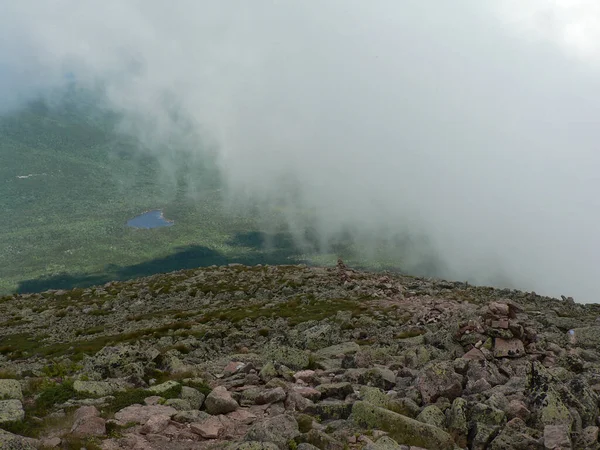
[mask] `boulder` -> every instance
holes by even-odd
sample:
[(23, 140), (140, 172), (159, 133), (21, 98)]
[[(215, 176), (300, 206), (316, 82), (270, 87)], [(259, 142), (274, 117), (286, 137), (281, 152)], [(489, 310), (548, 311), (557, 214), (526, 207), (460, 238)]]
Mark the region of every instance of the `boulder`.
[(292, 347), (280, 346), (270, 346), (265, 349), (264, 355), (267, 359), (284, 365), (294, 370), (300, 370), (308, 368), (310, 362), (308, 353), (304, 351)]
[(0, 449), (5, 450), (35, 450), (40, 448), (41, 444), (37, 440), (21, 436), (8, 432), (4, 430), (0, 429)]
[(23, 396), (20, 384), (18, 380), (12, 379), (0, 379), (0, 400), (23, 400)]
[(23, 420), (25, 416), (25, 412), (22, 405), (21, 401), (16, 399), (10, 400), (0, 400), (0, 424), (19, 421)]
[(268, 404), (273, 403), (280, 402), (285, 400), (287, 395), (285, 391), (282, 387), (276, 387), (278, 388), (270, 389), (260, 392), (257, 396), (255, 400), (256, 404)]
[(446, 425), (446, 417), (444, 413), (435, 405), (430, 405), (425, 407), (416, 418), (418, 421), (435, 426), (441, 429), (445, 429)]
[(196, 389), (186, 386), (182, 386), (181, 395), (181, 399), (188, 401), (192, 409), (200, 409), (205, 399), (205, 395), (200, 392)]
[(417, 381), (417, 385), (425, 404), (434, 403), (440, 395), (447, 398), (451, 401), (462, 394), (462, 389), (463, 376), (455, 372), (451, 361), (438, 362), (433, 363), (425, 367), (419, 376)]
[(297, 422), (295, 418), (286, 414), (282, 414), (257, 423), (252, 426), (245, 436), (245, 441), (271, 442), (277, 445), (279, 449), (288, 449), (288, 442), (296, 437), (300, 434)]
[(124, 391), (132, 386), (131, 384), (121, 380), (101, 381), (88, 381), (76, 380), (73, 385), (74, 390), (79, 394), (101, 397), (107, 396), (119, 391)]
[(84, 406), (76, 409), (74, 416), (74, 423), (71, 429), (71, 434), (75, 437), (80, 438), (84, 438), (104, 436), (106, 433), (106, 420), (100, 416), (99, 412), (94, 406)]
[(316, 388), (321, 394), (321, 398), (334, 398), (338, 399), (343, 400), (349, 395), (354, 393), (354, 391), (351, 384), (347, 382), (337, 383), (323, 384), (316, 387)]
[(140, 430), (140, 434), (156, 434), (160, 433), (165, 430), (168, 426), (171, 420), (170, 416), (162, 414), (156, 414), (158, 415), (151, 416), (142, 427)]
[(178, 388), (181, 385), (177, 382), (172, 380), (170, 380), (163, 383), (149, 387), (148, 391), (156, 395), (160, 395), (172, 389)]
[(519, 339), (513, 338), (514, 339), (495, 338), (494, 343), (494, 357), (499, 358), (507, 357), (516, 358), (525, 356), (525, 350), (523, 342)]
[(443, 450), (455, 450), (455, 445), (451, 436), (443, 430), (432, 425), (427, 424), (389, 410), (375, 406), (367, 402), (362, 401), (358, 401), (354, 403), (352, 410), (352, 419), (360, 426), (380, 429), (388, 432), (391, 438), (408, 445)]
[(213, 415), (226, 414), (235, 410), (240, 406), (232, 397), (225, 387), (219, 386), (214, 389), (207, 397), (205, 401), (205, 406), (208, 413)]
[(223, 432), (225, 428), (223, 424), (218, 417), (212, 416), (201, 422), (197, 423), (193, 423), (190, 425), (190, 429), (193, 433), (197, 434), (206, 439), (216, 439), (220, 437)]
[(569, 427), (565, 425), (546, 425), (544, 428), (543, 438), (544, 436), (544, 448), (551, 450), (564, 450), (571, 449), (572, 445), (569, 431)]
[(122, 425), (126, 425), (132, 423), (143, 424), (147, 422), (150, 417), (161, 414), (167, 415), (172, 418), (178, 411), (172, 407), (161, 405), (131, 405), (115, 413), (115, 419)]

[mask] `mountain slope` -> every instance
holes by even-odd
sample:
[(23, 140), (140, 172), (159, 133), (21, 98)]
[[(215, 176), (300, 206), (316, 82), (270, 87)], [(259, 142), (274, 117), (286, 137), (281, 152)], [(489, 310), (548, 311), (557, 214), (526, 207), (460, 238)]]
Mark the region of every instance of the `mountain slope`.
[[(0, 304), (0, 348), (3, 377), (18, 381), (18, 390), (9, 382), (0, 382), (0, 392), (10, 399), (0, 403), (0, 419), (11, 414), (15, 420), (2, 426), (12, 432), (39, 437), (59, 436), (64, 447), (75, 441), (107, 448), (131, 448), (133, 444), (149, 448), (299, 448), (303, 442), (322, 448), (383, 448), (385, 442), (429, 448), (552, 448), (574, 444), (574, 448), (599, 448), (597, 423), (600, 385), (599, 305), (584, 305), (529, 293), (383, 273), (370, 273), (349, 269), (340, 261), (337, 268), (311, 268), (304, 266), (219, 266), (175, 272), (85, 289), (5, 297)], [(263, 441), (250, 447), (241, 441)]]

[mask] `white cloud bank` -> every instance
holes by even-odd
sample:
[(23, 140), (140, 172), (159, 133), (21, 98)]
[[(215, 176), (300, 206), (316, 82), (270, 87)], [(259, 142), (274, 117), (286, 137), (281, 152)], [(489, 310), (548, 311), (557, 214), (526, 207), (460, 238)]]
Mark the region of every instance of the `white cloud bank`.
[(446, 277), (485, 283), (498, 283), (500, 273), (516, 287), (556, 295), (574, 295), (578, 301), (597, 302), (600, 268), (599, 205), (600, 86), (598, 81), (600, 54), (600, 8), (593, 1), (515, 2), (391, 0), (249, 1), (70, 0), (1, 2), (0, 7), (0, 101), (7, 107), (63, 81), (64, 72), (73, 71), (82, 84), (104, 83), (112, 106), (128, 113), (145, 139), (159, 143), (181, 130), (173, 126), (165, 98), (194, 123), (196, 132), (217, 145), (220, 164), (232, 198), (256, 197), (270, 199), (284, 195), (282, 182), (296, 181), (301, 188), (297, 203), (314, 209), (322, 236), (326, 236), (349, 224), (364, 236), (405, 231), (426, 234), (447, 266)]

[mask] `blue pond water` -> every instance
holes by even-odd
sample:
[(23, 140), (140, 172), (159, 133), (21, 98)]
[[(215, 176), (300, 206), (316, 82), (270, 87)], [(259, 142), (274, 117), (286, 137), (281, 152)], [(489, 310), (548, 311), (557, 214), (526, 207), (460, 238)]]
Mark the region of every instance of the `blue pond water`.
[(147, 229), (163, 227), (170, 226), (174, 225), (174, 221), (165, 219), (162, 210), (151, 210), (135, 217), (129, 220), (127, 223), (128, 226), (134, 228), (140, 228)]

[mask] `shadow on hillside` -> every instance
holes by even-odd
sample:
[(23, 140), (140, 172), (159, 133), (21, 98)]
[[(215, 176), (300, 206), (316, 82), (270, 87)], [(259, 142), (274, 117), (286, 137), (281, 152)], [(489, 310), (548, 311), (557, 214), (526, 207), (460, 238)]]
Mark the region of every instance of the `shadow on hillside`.
[(281, 237), (279, 243), (285, 244), (267, 251), (259, 243), (259, 237), (254, 241), (254, 245), (248, 245), (246, 233), (234, 235), (231, 241), (233, 245), (254, 248), (249, 254), (244, 254), (237, 257), (230, 257), (212, 249), (200, 246), (181, 247), (174, 254), (129, 266), (119, 266), (113, 265), (107, 266), (104, 272), (92, 274), (73, 274), (65, 273), (52, 276), (21, 281), (16, 292), (21, 293), (29, 293), (40, 292), (50, 289), (71, 289), (77, 287), (87, 287), (103, 284), (110, 281), (121, 280), (143, 277), (159, 273), (166, 273), (179, 270), (235, 263), (247, 265), (268, 264), (269, 265), (307, 263), (298, 259), (298, 253), (291, 240), (286, 240)]

